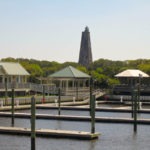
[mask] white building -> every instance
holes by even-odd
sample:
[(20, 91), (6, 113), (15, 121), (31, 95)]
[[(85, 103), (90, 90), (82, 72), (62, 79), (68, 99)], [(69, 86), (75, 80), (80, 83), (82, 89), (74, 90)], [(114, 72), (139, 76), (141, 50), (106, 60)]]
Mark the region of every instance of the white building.
[(0, 62), (0, 91), (2, 92), (8, 90), (6, 91), (10, 91), (13, 88), (17, 89), (15, 90), (18, 91), (23, 91), (27, 89), (28, 89), (27, 84), (27, 79), (30, 74), (18, 63), (12, 62)]

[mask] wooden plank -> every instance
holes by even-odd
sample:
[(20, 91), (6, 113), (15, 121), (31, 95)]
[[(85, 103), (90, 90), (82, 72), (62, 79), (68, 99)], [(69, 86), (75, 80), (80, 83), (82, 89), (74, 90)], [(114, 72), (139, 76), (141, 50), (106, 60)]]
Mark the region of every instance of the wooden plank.
[[(60, 130), (44, 129), (36, 129), (36, 136), (50, 137), (65, 138), (73, 138), (73, 139), (75, 138), (85, 140), (89, 140), (98, 138), (100, 134), (98, 133), (93, 133), (81, 131), (74, 131), (64, 130)], [(24, 135), (31, 135), (31, 129), (27, 128), (13, 127), (6, 127), (0, 126), (0, 131), (1, 135), (3, 133), (7, 134)]]

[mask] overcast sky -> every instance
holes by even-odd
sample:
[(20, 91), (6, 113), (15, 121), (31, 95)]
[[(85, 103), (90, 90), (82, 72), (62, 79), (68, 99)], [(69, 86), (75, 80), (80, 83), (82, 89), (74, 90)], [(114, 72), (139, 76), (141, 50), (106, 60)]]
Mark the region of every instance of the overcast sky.
[(87, 25), (90, 31), (93, 57), (93, 61), (101, 58), (115, 60), (125, 60), (143, 58), (150, 59), (150, 0), (0, 0), (0, 58), (10, 57), (19, 58), (31, 58), (40, 60), (44, 60), (62, 62), (69, 61), (78, 62), (80, 46), (81, 35)]

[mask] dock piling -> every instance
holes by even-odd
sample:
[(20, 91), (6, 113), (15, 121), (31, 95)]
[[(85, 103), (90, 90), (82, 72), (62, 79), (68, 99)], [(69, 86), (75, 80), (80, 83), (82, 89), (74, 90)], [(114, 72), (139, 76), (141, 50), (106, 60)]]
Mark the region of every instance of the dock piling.
[(11, 107), (11, 111), (12, 115), (11, 122), (12, 128), (14, 125), (14, 117), (15, 119), (14, 114), (14, 88), (12, 88), (12, 96)]
[(58, 92), (59, 95), (58, 100), (58, 115), (62, 114), (61, 113), (60, 105), (61, 101), (61, 89), (59, 87)]
[(35, 98), (34, 95), (31, 99), (31, 150), (35, 150), (35, 141), (36, 137), (35, 126), (35, 121), (36, 117), (35, 112), (36, 111), (35, 106)]
[(90, 107), (89, 105), (90, 110), (90, 114), (91, 116), (91, 112), (92, 110), (91, 111), (92, 107), (92, 98), (93, 86), (93, 80), (91, 76), (90, 81)]
[(137, 102), (138, 98), (137, 91), (134, 91), (134, 132), (137, 132), (137, 110), (138, 106), (137, 105), (138, 103)]
[(132, 101), (131, 106), (131, 118), (134, 118), (134, 105), (135, 95), (133, 87), (132, 86), (131, 95), (131, 103)]
[(91, 106), (91, 133), (95, 133), (95, 95), (92, 95)]

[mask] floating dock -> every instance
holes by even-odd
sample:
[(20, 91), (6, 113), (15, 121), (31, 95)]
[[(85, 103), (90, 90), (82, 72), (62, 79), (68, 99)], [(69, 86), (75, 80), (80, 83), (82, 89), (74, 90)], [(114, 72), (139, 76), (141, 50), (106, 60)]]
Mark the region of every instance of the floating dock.
[[(98, 138), (100, 134), (98, 133), (93, 133), (81, 131), (75, 131), (63, 130), (59, 130), (43, 129), (36, 129), (36, 136), (44, 137), (48, 137), (65, 138), (71, 138), (76, 139), (89, 140), (96, 139)], [(31, 134), (31, 129), (27, 128), (13, 127), (4, 127), (0, 126), (0, 133), (3, 134), (21, 135), (26, 135), (30, 136)]]
[[(65, 115), (61, 115), (45, 114), (36, 114), (36, 119), (44, 119), (55, 120), (72, 121), (91, 121), (91, 117), (89, 116), (77, 116)], [(113, 117), (95, 117), (95, 122), (112, 123), (134, 123), (134, 119), (133, 118), (129, 118)], [(15, 118), (30, 118), (31, 116), (31, 114), (29, 113), (16, 113), (14, 114)], [(137, 124), (149, 125), (150, 123), (150, 119), (139, 119), (138, 117), (137, 122)], [(5, 112), (0, 112), (0, 117), (10, 117), (12, 116), (11, 113)]]
[[(127, 107), (114, 108), (98, 107), (94, 109), (96, 110), (94, 111), (100, 112), (98, 111), (103, 112), (118, 112), (127, 113), (131, 113), (132, 109), (131, 111), (131, 108)], [(84, 111), (90, 111), (90, 108), (89, 107), (75, 106), (76, 107), (72, 106), (61, 106), (61, 110), (69, 110)], [(58, 109), (58, 107), (54, 106), (42, 105), (38, 105), (37, 104), (36, 109)], [(136, 111), (139, 113), (150, 113), (150, 109), (141, 109)]]

